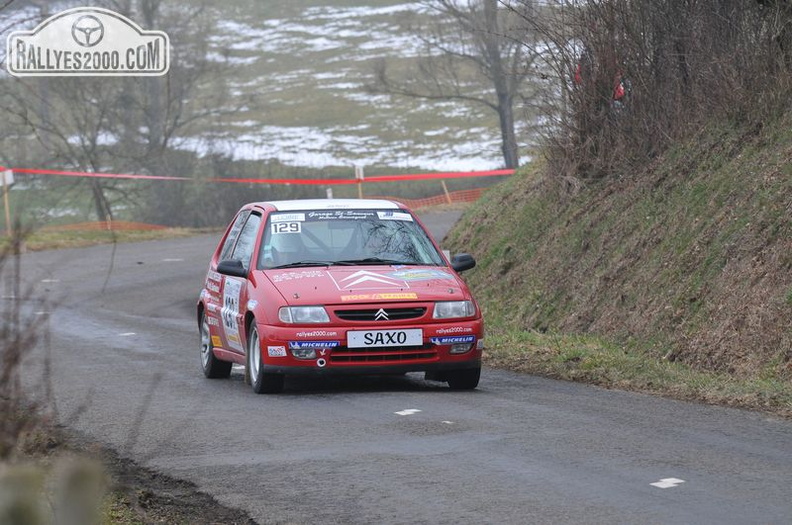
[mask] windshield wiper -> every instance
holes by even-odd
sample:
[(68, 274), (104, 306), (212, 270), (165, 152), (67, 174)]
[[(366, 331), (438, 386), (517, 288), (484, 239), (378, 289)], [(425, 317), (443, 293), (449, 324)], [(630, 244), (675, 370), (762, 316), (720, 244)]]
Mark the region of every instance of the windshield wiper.
[(322, 266), (345, 265), (353, 265), (355, 264), (343, 261), (326, 261), (308, 260), (303, 261), (299, 261), (291, 263), (275, 266), (269, 269), (284, 269), (297, 267), (312, 266)]
[(369, 264), (376, 264), (399, 265), (416, 265), (421, 264), (413, 261), (402, 261), (389, 259), (385, 259), (377, 257), (367, 257), (369, 258), (355, 259), (345, 260), (336, 262), (339, 264), (364, 265)]

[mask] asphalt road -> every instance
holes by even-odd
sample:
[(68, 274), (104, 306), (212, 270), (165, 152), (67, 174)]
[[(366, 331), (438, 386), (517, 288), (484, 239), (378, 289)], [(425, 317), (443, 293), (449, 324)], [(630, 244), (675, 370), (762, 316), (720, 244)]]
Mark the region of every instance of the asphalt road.
[[(23, 255), (25, 278), (46, 301), (27, 301), (25, 310), (49, 330), (49, 341), (26, 359), (24, 380), (32, 393), (51, 387), (60, 419), (73, 428), (110, 445), (144, 465), (193, 482), (225, 504), (245, 510), (259, 523), (399, 523), (478, 524), (482, 523), (787, 524), (792, 521), (792, 423), (756, 413), (680, 402), (486, 369), (478, 391), (452, 393), (443, 384), (424, 382), (419, 376), (287, 381), (283, 395), (257, 397), (243, 382), (242, 371), (235, 369), (230, 380), (206, 380), (201, 373), (194, 306), (217, 234), (186, 239), (118, 245), (115, 254), (110, 246)], [(457, 216), (448, 214), (428, 219), (440, 235)]]

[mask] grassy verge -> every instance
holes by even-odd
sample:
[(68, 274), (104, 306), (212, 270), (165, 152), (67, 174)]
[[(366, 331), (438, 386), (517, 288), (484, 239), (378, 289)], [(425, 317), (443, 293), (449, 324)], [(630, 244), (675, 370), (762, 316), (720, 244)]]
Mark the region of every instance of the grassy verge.
[(491, 326), (488, 330), (487, 346), (484, 361), (487, 366), (519, 372), (535, 374), (558, 379), (585, 382), (608, 388), (630, 390), (678, 399), (766, 411), (783, 417), (792, 418), (792, 383), (773, 378), (771, 371), (764, 377), (741, 379), (728, 374), (696, 370), (685, 364), (655, 357), (654, 353), (645, 352), (639, 344), (619, 345), (591, 335), (547, 334)]
[[(160, 230), (142, 231), (119, 231), (115, 232), (105, 231), (41, 231), (35, 232), (25, 239), (24, 247), (26, 251), (38, 251), (54, 249), (76, 248), (116, 242), (120, 243), (179, 238), (205, 233), (219, 231), (214, 229), (180, 228), (169, 228)], [(6, 242), (5, 237), (2, 242)]]

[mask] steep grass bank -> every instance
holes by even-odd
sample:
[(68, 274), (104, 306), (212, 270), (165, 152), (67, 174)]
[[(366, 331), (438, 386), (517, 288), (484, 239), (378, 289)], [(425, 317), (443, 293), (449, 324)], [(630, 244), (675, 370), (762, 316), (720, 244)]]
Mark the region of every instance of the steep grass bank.
[(792, 134), (789, 117), (761, 128), (743, 129), (736, 125), (704, 129), (694, 140), (678, 145), (645, 169), (584, 186), (557, 179), (536, 164), (489, 192), (464, 217), (449, 236), (449, 247), (474, 252), (480, 264), (467, 277), (483, 303), (491, 328), (498, 330), (596, 334), (652, 360), (676, 361), (700, 371), (716, 372), (738, 380), (792, 381)]

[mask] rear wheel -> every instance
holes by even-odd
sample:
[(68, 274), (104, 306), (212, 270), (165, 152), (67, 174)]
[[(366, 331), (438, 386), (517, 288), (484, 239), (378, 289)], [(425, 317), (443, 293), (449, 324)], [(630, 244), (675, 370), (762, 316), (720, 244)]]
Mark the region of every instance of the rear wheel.
[(258, 394), (272, 394), (282, 391), (284, 383), (284, 376), (280, 374), (263, 373), (260, 341), (257, 329), (254, 322), (250, 330), (248, 338), (247, 355), (247, 375), (254, 392)]
[(451, 390), (471, 390), (476, 388), (479, 382), (481, 369), (479, 366), (475, 368), (455, 370), (446, 371), (445, 377)]
[(200, 326), (201, 352), (201, 359), (204, 375), (208, 378), (216, 379), (217, 378), (229, 378), (232, 367), (232, 363), (217, 359), (213, 352), (213, 346), (208, 322), (205, 313), (202, 312)]

